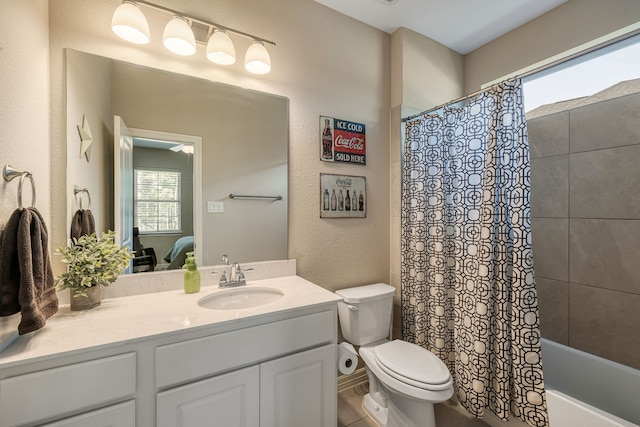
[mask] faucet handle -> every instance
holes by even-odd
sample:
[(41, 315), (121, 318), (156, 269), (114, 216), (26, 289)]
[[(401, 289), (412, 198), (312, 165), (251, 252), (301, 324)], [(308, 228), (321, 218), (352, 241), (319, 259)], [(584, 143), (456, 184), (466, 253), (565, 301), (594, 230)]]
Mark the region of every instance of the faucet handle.
[(221, 272), (214, 271), (210, 274), (215, 275), (220, 275), (219, 286), (223, 286), (227, 284), (226, 270), (225, 272), (224, 268)]
[(223, 254), (221, 260), (222, 261), (224, 265), (230, 265), (229, 258), (226, 254)]
[(251, 271), (255, 270), (253, 269), (255, 268), (243, 268), (238, 265), (238, 273), (237, 273), (239, 282), (240, 281), (244, 281), (245, 279), (245, 277), (244, 272)]

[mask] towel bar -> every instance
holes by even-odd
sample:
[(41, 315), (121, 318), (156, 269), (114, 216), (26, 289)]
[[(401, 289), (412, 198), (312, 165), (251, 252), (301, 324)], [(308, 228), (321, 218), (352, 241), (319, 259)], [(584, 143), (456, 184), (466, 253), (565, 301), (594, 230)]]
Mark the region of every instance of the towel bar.
[(247, 199), (267, 199), (282, 200), (282, 196), (278, 195), (279, 196), (270, 196), (250, 195), (239, 195), (231, 193), (230, 195), (229, 193), (229, 198), (234, 199), (238, 198), (238, 199), (242, 198)]

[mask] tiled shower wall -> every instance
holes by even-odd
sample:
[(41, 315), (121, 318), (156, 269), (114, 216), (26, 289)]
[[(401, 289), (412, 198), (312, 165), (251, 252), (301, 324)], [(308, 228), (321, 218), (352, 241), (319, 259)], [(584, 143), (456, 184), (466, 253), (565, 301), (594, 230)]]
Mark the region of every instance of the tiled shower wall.
[(633, 94), (528, 120), (529, 137), (531, 148), (531, 188), (533, 248), (538, 291), (542, 335), (552, 340), (614, 361), (640, 369), (640, 94)]

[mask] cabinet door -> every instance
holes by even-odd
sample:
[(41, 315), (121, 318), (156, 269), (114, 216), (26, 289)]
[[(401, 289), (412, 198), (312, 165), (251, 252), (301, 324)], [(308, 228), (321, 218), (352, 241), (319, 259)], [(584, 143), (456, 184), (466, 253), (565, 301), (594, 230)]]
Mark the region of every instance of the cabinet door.
[(254, 366), (168, 390), (157, 395), (157, 427), (206, 427), (216, 426), (225, 427), (259, 427), (259, 366)]
[(88, 426), (97, 427), (135, 427), (135, 405), (133, 401), (129, 401), (124, 403), (93, 411), (77, 416), (65, 419), (54, 423), (46, 424), (42, 427), (84, 427)]
[(260, 367), (260, 427), (335, 427), (337, 420), (337, 389), (336, 346), (332, 344), (263, 363)]

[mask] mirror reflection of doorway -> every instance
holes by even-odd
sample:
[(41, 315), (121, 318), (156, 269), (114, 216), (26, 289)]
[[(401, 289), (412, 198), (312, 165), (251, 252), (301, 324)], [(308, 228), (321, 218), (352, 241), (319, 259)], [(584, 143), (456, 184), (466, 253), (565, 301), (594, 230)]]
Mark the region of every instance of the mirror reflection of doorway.
[[(187, 252), (198, 252), (199, 209), (195, 206), (200, 204), (196, 196), (200, 187), (199, 158), (201, 138), (187, 135), (174, 134), (130, 128), (132, 146), (130, 167), (122, 167), (120, 161), (119, 170), (114, 173), (120, 176), (120, 185), (125, 182), (131, 187), (116, 191), (116, 198), (120, 199), (120, 206), (115, 213), (116, 217), (122, 217), (120, 222), (123, 227), (131, 228), (131, 232), (121, 232), (121, 236), (131, 235), (130, 246), (134, 253), (131, 269), (133, 273), (169, 270), (182, 268)], [(130, 243), (122, 239), (122, 245)]]

